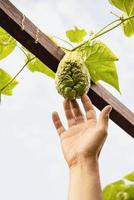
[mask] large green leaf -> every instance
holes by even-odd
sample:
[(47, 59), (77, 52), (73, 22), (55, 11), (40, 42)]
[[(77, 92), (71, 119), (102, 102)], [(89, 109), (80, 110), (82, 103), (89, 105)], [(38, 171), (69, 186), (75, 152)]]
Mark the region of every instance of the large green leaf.
[(120, 193), (122, 186), (124, 186), (124, 184), (125, 184), (123, 180), (120, 180), (118, 181), (108, 185), (103, 189), (102, 194), (103, 200), (116, 200), (116, 198), (119, 191)]
[[(119, 181), (109, 184), (104, 188), (102, 193), (103, 197), (103, 200), (134, 200), (134, 184), (127, 184), (126, 181), (122, 180), (119, 180)], [(132, 172), (130, 173), (124, 177), (126, 179), (132, 181), (134, 181), (134, 172)]]
[(124, 196), (125, 196), (129, 197), (125, 199), (130, 200), (134, 200), (134, 184), (130, 184), (128, 185), (124, 185), (122, 189), (122, 192), (124, 192)]
[[(126, 36), (129, 37), (133, 35), (134, 35), (134, 18), (131, 19), (126, 21), (122, 24), (123, 30)], [(134, 0), (125, 0), (124, 2), (124, 6), (125, 12), (128, 14), (123, 16), (129, 17), (133, 15), (134, 15)]]
[(134, 200), (134, 184), (125, 184), (121, 186), (116, 194), (116, 196), (115, 200)]
[[(28, 69), (32, 72), (40, 72), (54, 79), (55, 77), (55, 72), (54, 72), (48, 67), (44, 64), (38, 59), (35, 57), (34, 59), (27, 64)], [(27, 55), (26, 62), (32, 58), (34, 57), (34, 55), (24, 48), (24, 52), (25, 51)]]
[(3, 29), (0, 27), (0, 60), (4, 59), (5, 58), (15, 49), (16, 45), (16, 40), (11, 36)]
[(55, 73), (51, 70), (38, 59), (36, 57), (35, 59), (30, 62), (29, 62), (27, 66), (30, 71), (35, 72), (40, 72), (54, 79), (55, 77)]
[(134, 13), (134, 0), (109, 0), (110, 3), (119, 9), (126, 13), (128, 14), (126, 15), (133, 15)]
[[(103, 197), (103, 200), (134, 200), (134, 184), (127, 184), (126, 181), (122, 180), (119, 180), (119, 181), (109, 184), (104, 188), (102, 193)], [(132, 172), (130, 173), (124, 177), (125, 179), (133, 181), (134, 179), (134, 172)]]
[(87, 35), (87, 32), (83, 29), (79, 29), (79, 28), (75, 26), (74, 29), (73, 29), (66, 31), (66, 36), (70, 41), (74, 43), (78, 43), (83, 41), (85, 36)]
[(95, 82), (102, 80), (111, 85), (116, 89), (119, 91), (120, 91), (119, 87), (119, 83), (118, 78), (116, 67), (114, 61), (117, 61), (118, 59), (112, 51), (103, 43), (99, 41), (94, 41), (92, 44), (92, 45), (85, 46), (85, 58), (84, 55), (84, 49), (82, 49), (82, 54), (85, 60), (85, 63), (88, 69), (92, 79)]
[(15, 79), (11, 84), (10, 84), (3, 90), (1, 91), (2, 88), (8, 83), (12, 80), (12, 78), (7, 72), (0, 68), (0, 93), (3, 94), (8, 95), (12, 95), (13, 91), (12, 91), (18, 83)]
[(128, 16), (130, 16), (134, 14), (134, 0), (125, 0), (123, 1), (124, 7), (124, 12), (126, 12)]
[[(125, 17), (130, 17), (134, 15), (134, 0), (109, 0), (110, 3), (116, 7), (124, 12), (123, 15)], [(125, 21), (122, 25), (123, 30), (125, 35), (128, 37), (129, 37), (133, 35), (134, 35), (134, 18), (130, 18), (132, 19)]]
[(84, 63), (89, 56), (90, 56), (91, 52), (91, 50), (90, 41), (88, 41), (83, 44), (83, 45), (76, 49), (76, 51), (80, 53), (84, 61)]
[(130, 37), (134, 35), (134, 18), (129, 20), (128, 20), (124, 22), (123, 22), (122, 26), (124, 33), (127, 37)]
[(130, 181), (133, 181), (134, 183), (134, 171), (130, 173), (125, 176), (124, 178)]
[(109, 0), (110, 3), (119, 9), (123, 11), (124, 11), (124, 9), (123, 0)]

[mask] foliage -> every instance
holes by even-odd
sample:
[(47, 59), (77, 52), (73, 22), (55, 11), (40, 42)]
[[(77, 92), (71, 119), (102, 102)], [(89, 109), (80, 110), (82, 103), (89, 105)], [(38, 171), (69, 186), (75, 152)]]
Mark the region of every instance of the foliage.
[(12, 78), (9, 74), (2, 69), (0, 67), (0, 82), (1, 94), (10, 95), (12, 95), (12, 91), (14, 87), (18, 84), (18, 82), (14, 80), (13, 82), (6, 87), (4, 89), (3, 85), (4, 87)]
[[(134, 15), (134, 0), (109, 0), (112, 5), (113, 5), (122, 11), (123, 11), (123, 16), (126, 17), (130, 17)], [(131, 20), (124, 21), (122, 25), (123, 29), (124, 32), (127, 37), (129, 37), (133, 35), (134, 35), (134, 18), (129, 19)]]
[(69, 40), (74, 43), (78, 43), (83, 41), (84, 38), (87, 34), (86, 30), (82, 29), (79, 29), (79, 28), (75, 26), (74, 29), (73, 29), (66, 31), (66, 35)]
[[(113, 183), (110, 184), (106, 186), (103, 190), (103, 200), (133, 200), (134, 198), (134, 172), (131, 172), (131, 173), (127, 175), (122, 179)], [(126, 180), (132, 181), (130, 183), (126, 183)]]
[(126, 180), (134, 182), (134, 171), (128, 174), (124, 177)]
[[(118, 59), (108, 47), (103, 43), (99, 41), (94, 41), (90, 46), (89, 42), (85, 47), (82, 47), (82, 54), (86, 54), (85, 56), (83, 55), (85, 59), (85, 63), (89, 71), (91, 78), (92, 76), (92, 81), (96, 82), (100, 80), (102, 80), (111, 85), (116, 89), (119, 91), (120, 91), (119, 87), (119, 83), (118, 78), (116, 67), (114, 62), (118, 60)], [(81, 49), (78, 50), (81, 51)]]
[(16, 43), (15, 39), (10, 36), (4, 29), (0, 28), (0, 60), (4, 59), (5, 58), (11, 53), (12, 53), (16, 46)]
[[(48, 76), (49, 76), (49, 77), (54, 79), (55, 77), (55, 73), (48, 67), (38, 59), (39, 58), (34, 57), (34, 55), (27, 50), (28, 49), (23, 48), (27, 56), (26, 57), (25, 62), (28, 62), (27, 67), (31, 72), (40, 72)], [(31, 59), (33, 59), (31, 58), (35, 58), (30, 62), (27, 61)]]
[[(64, 51), (66, 55), (69, 52), (75, 52), (79, 53), (84, 61), (84, 66), (86, 66), (93, 82), (97, 82), (101, 80), (113, 86), (116, 90), (120, 92), (120, 88), (119, 83), (117, 71), (115, 62), (119, 60), (117, 57), (108, 46), (101, 41), (98, 41), (97, 38), (111, 31), (116, 27), (121, 26), (125, 35), (129, 37), (134, 35), (134, 0), (108, 0), (110, 3), (122, 12), (121, 16), (117, 16), (117, 19), (107, 25), (100, 30), (96, 33), (89, 34), (85, 29), (74, 26), (72, 29), (66, 31), (66, 36), (68, 41), (61, 39), (62, 41), (66, 41), (73, 48), (69, 49), (61, 47)], [(0, 72), (0, 90), (1, 94), (10, 95), (12, 94), (12, 90), (14, 89), (18, 82), (14, 80), (20, 74), (26, 66), (31, 72), (39, 72), (48, 76), (51, 78), (55, 79), (55, 73), (31, 53), (27, 50), (24, 47), (20, 46), (20, 50), (21, 49), (25, 55), (25, 62), (21, 69), (17, 72), (15, 76), (12, 77), (6, 72), (1, 67)], [(5, 58), (13, 52), (16, 46), (18, 47), (19, 45), (13, 37), (9, 35), (6, 31), (0, 28), (0, 60)], [(58, 44), (58, 42), (54, 40), (52, 36), (48, 35), (49, 39), (56, 44)]]

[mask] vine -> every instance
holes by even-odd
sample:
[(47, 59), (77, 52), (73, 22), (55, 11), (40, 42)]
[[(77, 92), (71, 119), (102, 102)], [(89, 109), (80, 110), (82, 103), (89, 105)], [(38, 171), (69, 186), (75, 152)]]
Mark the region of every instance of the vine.
[[(54, 35), (49, 37), (52, 41), (62, 48), (65, 53), (77, 51), (81, 54), (84, 59), (85, 64), (90, 74), (92, 81), (95, 82), (102, 80), (114, 87), (116, 90), (120, 91), (118, 76), (115, 63), (118, 59), (116, 55), (102, 42), (95, 40), (105, 34), (106, 34), (120, 26), (122, 26), (124, 35), (128, 37), (134, 36), (134, 1), (123, 0), (108, 0), (111, 4), (122, 12), (121, 16), (112, 12), (111, 12), (117, 19), (109, 23), (97, 32), (93, 34), (88, 35), (86, 29), (81, 29), (75, 26), (73, 29), (66, 31), (67, 40)], [(16, 46), (24, 53), (25, 57), (25, 63), (13, 77), (12, 77), (0, 67), (0, 103), (1, 101), (1, 94), (7, 95), (11, 95), (14, 88), (17, 84), (16, 79), (20, 74), (26, 67), (32, 72), (40, 72), (54, 79), (56, 74), (51, 70), (31, 53), (27, 50), (18, 44), (16, 40), (4, 30), (0, 27), (0, 60), (5, 58), (13, 52)], [(130, 173), (121, 179), (113, 183), (106, 186), (103, 190), (103, 199), (107, 200), (107, 195), (109, 200), (116, 199), (120, 200), (123, 199), (134, 199), (134, 172)], [(61, 47), (52, 39), (55, 38), (64, 42), (69, 45), (70, 49), (65, 47)], [(21, 29), (24, 30), (25, 15), (23, 14)], [(35, 43), (38, 43), (39, 31), (37, 28)], [(88, 39), (84, 40), (86, 36), (88, 36)], [(92, 44), (89, 42), (92, 41)]]
[[(126, 21), (130, 20), (130, 19), (134, 18), (134, 15), (126, 18), (120, 17), (120, 19), (117, 19), (113, 21), (107, 25), (105, 26), (95, 34), (94, 35), (90, 40), (91, 41), (109, 32), (116, 28)], [(72, 51), (76, 50), (77, 49), (83, 45), (87, 42), (89, 41), (87, 40), (85, 41), (81, 44), (73, 48)], [(113, 24), (117, 22), (119, 22), (119, 23), (105, 31), (104, 30)], [(105, 32), (102, 32), (103, 31)]]
[[(122, 26), (124, 34), (129, 37), (134, 35), (134, 11), (133, 4), (128, 3), (130, 2), (125, 0), (125, 6), (126, 6), (125, 10), (121, 0), (108, 0), (112, 5), (119, 9), (123, 12), (121, 16), (112, 12), (111, 12), (117, 19), (109, 23), (97, 32), (89, 35), (85, 29), (81, 29), (75, 26), (74, 28), (66, 31), (66, 35), (67, 39), (64, 39), (57, 36), (49, 36), (48, 34), (49, 39), (50, 39), (66, 53), (71, 52), (78, 51), (83, 58), (86, 66), (87, 67), (92, 80), (94, 82), (101, 80), (109, 84), (113, 87), (120, 92), (120, 88), (119, 83), (118, 76), (115, 63), (118, 59), (117, 57), (110, 49), (105, 43), (95, 40), (103, 35), (108, 33), (118, 27)], [(54, 79), (55, 79), (55, 73), (44, 64), (31, 53), (26, 49), (18, 44), (16, 40), (4, 30), (0, 27), (0, 49), (1, 47), (0, 60), (1, 60), (7, 57), (14, 50), (16, 46), (24, 53), (25, 57), (25, 63), (21, 69), (12, 77), (5, 71), (0, 67), (0, 94), (8, 95), (12, 95), (12, 91), (18, 82), (14, 80), (18, 77), (18, 76), (24, 69), (26, 67), (32, 72), (40, 72)], [(60, 40), (70, 46), (69, 48), (59, 45), (54, 39)], [(39, 31), (37, 28), (36, 34), (36, 38), (35, 43), (39, 42), (38, 41)], [(22, 28), (24, 28), (25, 15), (23, 15), (22, 22)], [(86, 35), (89, 37), (85, 40)], [(89, 42), (92, 41), (92, 43)], [(101, 63), (100, 61), (101, 58)]]
[(2, 93), (2, 91), (6, 89), (17, 77), (24, 69), (28, 64), (29, 63), (34, 59), (36, 58), (34, 57), (32, 58), (26, 62), (23, 66), (16, 74), (7, 84), (0, 89), (0, 93)]

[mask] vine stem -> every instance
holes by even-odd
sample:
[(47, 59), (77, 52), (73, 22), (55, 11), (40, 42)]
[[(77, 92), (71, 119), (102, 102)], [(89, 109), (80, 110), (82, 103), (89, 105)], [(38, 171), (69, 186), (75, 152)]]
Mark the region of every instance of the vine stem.
[(62, 51), (66, 50), (64, 51), (71, 51), (71, 50), (62, 46), (58, 46), (62, 49), (64, 50)]
[(66, 43), (72, 47), (74, 47), (71, 43), (66, 40), (54, 35), (52, 36)]
[(12, 79), (3, 86), (0, 90), (0, 94), (1, 94), (3, 90), (9, 86), (16, 78), (23, 70), (29, 62), (30, 62), (34, 59), (36, 58), (34, 57), (30, 59), (24, 64), (24, 65), (16, 74)]
[(115, 20), (110, 23), (104, 27), (93, 36), (95, 36), (99, 34), (104, 30), (113, 24), (119, 21), (120, 21), (120, 19), (116, 19), (118, 20)]
[(22, 47), (17, 44), (17, 46), (24, 54), (27, 58), (28, 60), (29, 58), (27, 54), (23, 49)]
[(115, 17), (120, 18), (120, 16), (115, 13), (111, 11), (110, 14), (114, 15)]
[(111, 28), (103, 32), (96, 35), (92, 38), (91, 38), (90, 42), (91, 41), (103, 35), (104, 35), (104, 34), (109, 32), (117, 27), (122, 24), (122, 21), (118, 23), (118, 24)]
[[(120, 17), (120, 19), (115, 20), (104, 27), (93, 36), (92, 38), (85, 41), (79, 45), (73, 48), (71, 51), (73, 51), (82, 46), (90, 40), (91, 41), (109, 32), (117, 27), (126, 21), (131, 19), (134, 18), (134, 15), (131, 16), (126, 18)], [(120, 21), (119, 23), (105, 31), (103, 31), (111, 25), (117, 22)]]

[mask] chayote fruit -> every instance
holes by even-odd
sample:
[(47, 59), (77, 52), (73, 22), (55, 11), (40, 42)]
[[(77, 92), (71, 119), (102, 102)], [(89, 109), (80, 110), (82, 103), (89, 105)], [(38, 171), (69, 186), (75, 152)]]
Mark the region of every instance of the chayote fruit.
[(69, 99), (71, 100), (76, 98), (80, 98), (84, 93), (87, 93), (90, 87), (90, 76), (87, 68), (81, 56), (78, 52), (69, 52), (68, 54), (67, 52), (60, 62), (56, 73), (55, 80), (56, 88), (59, 94), (61, 94), (65, 99)]

